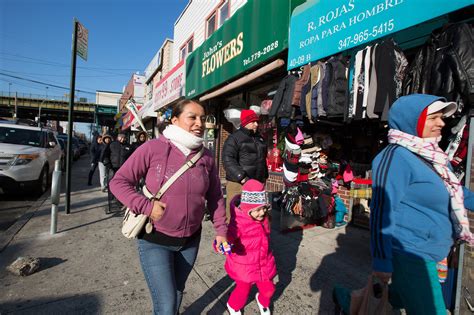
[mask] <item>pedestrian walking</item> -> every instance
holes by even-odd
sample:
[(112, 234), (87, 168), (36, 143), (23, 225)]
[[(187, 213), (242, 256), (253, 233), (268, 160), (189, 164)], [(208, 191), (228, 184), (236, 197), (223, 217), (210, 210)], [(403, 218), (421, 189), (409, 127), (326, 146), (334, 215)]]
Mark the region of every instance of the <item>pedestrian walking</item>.
[(389, 145), (377, 155), (373, 162), (373, 189), (371, 207), (371, 246), (373, 275), (385, 282), (392, 280), (390, 299), (392, 306), (405, 308), (408, 314), (446, 314), (446, 306), (444, 302), (440, 281), (445, 275), (437, 273), (437, 264), (444, 261), (455, 241), (466, 241), (474, 245), (465, 208), (474, 209), (474, 194), (462, 186), (450, 167), (447, 154), (438, 146), (444, 125), (443, 118), (448, 117), (457, 111), (457, 105), (453, 102), (447, 102), (444, 98), (430, 95), (414, 94), (399, 98), (390, 109), (388, 119), (389, 126), (388, 139)]
[[(135, 152), (136, 149), (148, 140), (148, 136), (147, 132), (143, 131), (139, 131), (137, 135), (137, 139), (131, 146), (131, 150), (130, 154), (134, 154), (132, 153)], [(145, 179), (143, 178), (141, 178), (136, 188), (138, 192), (139, 191), (140, 191), (145, 184)]]
[[(91, 165), (88, 177), (88, 186), (92, 186), (92, 179), (96, 169), (99, 163), (100, 157), (103, 147), (102, 143), (103, 143), (101, 135), (97, 135), (91, 146), (90, 151), (90, 159)], [(100, 173), (100, 168), (99, 171)]]
[(104, 160), (105, 158), (105, 150), (109, 150), (109, 146), (112, 141), (112, 137), (108, 134), (104, 134), (102, 137), (101, 151), (99, 159), (99, 170), (100, 178), (101, 190), (102, 192), (106, 192), (109, 178), (109, 170), (105, 164)]
[(110, 189), (118, 199), (135, 213), (145, 214), (153, 220), (153, 228), (150, 233), (143, 231), (138, 235), (137, 245), (141, 264), (151, 295), (155, 314), (178, 314), (186, 281), (193, 267), (197, 254), (201, 237), (201, 225), (204, 214), (205, 202), (213, 217), (213, 222), (216, 235), (215, 240), (218, 245), (227, 240), (227, 227), (225, 221), (225, 207), (217, 169), (212, 153), (205, 148), (201, 157), (168, 188), (160, 200), (147, 198), (142, 194), (136, 192), (135, 188), (140, 178), (145, 177), (145, 190), (153, 195), (188, 161), (203, 149), (203, 140), (205, 112), (201, 104), (191, 100), (182, 100), (173, 107), (170, 124), (158, 139), (149, 140), (140, 146), (118, 171), (110, 183)]
[(223, 148), (223, 160), (227, 183), (226, 188), (227, 199), (226, 206), (227, 211), (229, 211), (230, 202), (235, 195), (240, 194), (243, 184), (250, 179), (255, 179), (264, 183), (268, 177), (268, 171), (266, 163), (267, 150), (267, 146), (265, 142), (258, 132), (258, 122), (259, 118), (253, 110), (242, 110), (240, 115), (241, 125), (237, 130), (226, 139)]
[(137, 135), (137, 139), (131, 146), (131, 154), (133, 154), (133, 153), (137, 148), (148, 140), (148, 136), (147, 132), (143, 131), (140, 131)]
[(276, 274), (276, 265), (274, 256), (270, 248), (270, 234), (269, 211), (271, 210), (264, 184), (252, 178), (243, 184), (241, 195), (235, 196), (231, 202), (231, 217), (228, 229), (229, 242), (233, 244), (231, 254), (226, 256), (225, 268), (229, 276), (235, 281), (236, 285), (228, 300), (227, 307), (230, 314), (240, 314), (246, 303), (253, 284), (257, 286), (259, 292), (254, 296), (261, 314), (271, 314), (269, 307), (271, 299), (275, 291), (273, 280)]

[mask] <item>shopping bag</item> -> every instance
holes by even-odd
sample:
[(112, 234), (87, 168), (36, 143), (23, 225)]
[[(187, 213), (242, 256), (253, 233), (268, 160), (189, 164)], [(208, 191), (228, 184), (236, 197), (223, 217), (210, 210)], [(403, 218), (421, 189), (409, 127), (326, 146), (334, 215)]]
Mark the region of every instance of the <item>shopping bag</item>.
[(374, 279), (379, 280), (371, 275), (369, 275), (367, 284), (363, 289), (355, 290), (351, 293), (350, 315), (389, 315), (392, 311), (392, 307), (388, 300), (388, 285), (379, 281), (374, 281)]

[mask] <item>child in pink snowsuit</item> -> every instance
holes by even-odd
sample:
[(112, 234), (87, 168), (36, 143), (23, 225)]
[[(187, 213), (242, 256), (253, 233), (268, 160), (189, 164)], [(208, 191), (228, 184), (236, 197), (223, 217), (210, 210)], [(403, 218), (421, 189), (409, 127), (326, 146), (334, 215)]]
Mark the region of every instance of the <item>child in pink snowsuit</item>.
[(259, 291), (255, 297), (261, 314), (270, 314), (270, 302), (275, 290), (273, 279), (276, 274), (276, 266), (274, 257), (270, 248), (270, 225), (268, 215), (271, 208), (268, 202), (264, 184), (251, 178), (243, 185), (241, 195), (234, 196), (230, 206), (231, 219), (228, 228), (228, 239), (233, 245), (231, 255), (226, 256), (225, 268), (229, 276), (236, 282), (236, 286), (229, 298), (227, 305), (230, 314), (241, 314), (240, 310), (244, 307), (253, 284), (256, 284)]

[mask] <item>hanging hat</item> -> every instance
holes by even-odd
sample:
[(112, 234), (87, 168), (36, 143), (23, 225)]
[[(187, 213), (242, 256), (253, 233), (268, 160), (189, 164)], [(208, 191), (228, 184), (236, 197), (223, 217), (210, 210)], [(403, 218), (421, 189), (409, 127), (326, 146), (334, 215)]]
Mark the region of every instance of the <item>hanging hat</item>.
[(296, 144), (301, 145), (304, 143), (304, 136), (300, 128), (297, 127), (297, 132), (295, 136), (295, 138)]
[(241, 210), (247, 213), (252, 210), (259, 207), (264, 205), (268, 205), (268, 201), (267, 196), (265, 189), (265, 185), (262, 183), (254, 179), (250, 179), (244, 183), (242, 189), (240, 205)]
[(259, 118), (256, 113), (252, 110), (248, 109), (245, 109), (241, 111), (240, 116), (241, 126), (244, 127), (248, 124), (259, 120)]

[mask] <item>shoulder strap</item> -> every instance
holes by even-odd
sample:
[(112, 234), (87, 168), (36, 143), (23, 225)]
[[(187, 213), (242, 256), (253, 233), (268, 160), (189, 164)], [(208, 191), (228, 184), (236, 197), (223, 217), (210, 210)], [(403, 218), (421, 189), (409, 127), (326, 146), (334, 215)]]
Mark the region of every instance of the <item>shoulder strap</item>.
[(204, 150), (204, 146), (194, 157), (189, 160), (170, 178), (168, 180), (160, 189), (155, 196), (155, 198), (159, 200), (161, 197), (166, 191), (174, 182), (179, 177), (190, 168), (200, 159), (203, 154)]

